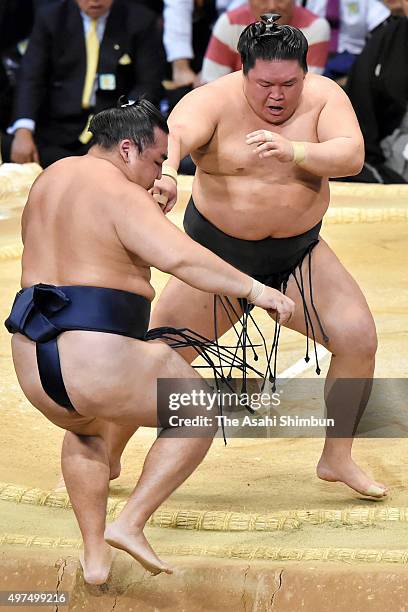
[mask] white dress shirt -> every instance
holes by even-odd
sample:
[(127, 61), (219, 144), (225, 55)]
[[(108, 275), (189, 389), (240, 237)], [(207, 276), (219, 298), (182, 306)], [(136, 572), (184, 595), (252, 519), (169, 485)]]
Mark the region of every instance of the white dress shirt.
[[(194, 57), (192, 41), (192, 23), (194, 7), (194, 0), (164, 0), (164, 10), (163, 14), (164, 24), (163, 40), (166, 53), (167, 61), (172, 62), (178, 59), (191, 59)], [(238, 6), (246, 2), (243, 0), (217, 0), (217, 9), (221, 11)]]
[[(346, 51), (352, 54), (360, 54), (364, 46), (367, 35), (390, 16), (390, 10), (379, 0), (340, 0), (340, 23), (338, 49), (339, 54)], [(326, 17), (327, 0), (307, 0), (305, 6), (309, 10), (319, 16)], [(302, 2), (297, 0), (298, 5)]]

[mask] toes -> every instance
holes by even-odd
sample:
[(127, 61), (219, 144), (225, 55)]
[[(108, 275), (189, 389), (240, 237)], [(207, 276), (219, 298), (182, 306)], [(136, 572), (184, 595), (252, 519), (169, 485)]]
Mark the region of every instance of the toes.
[(380, 482), (375, 482), (374, 484), (378, 486), (384, 490), (384, 491), (388, 492), (388, 487), (384, 484)]
[(173, 570), (171, 568), (164, 566), (161, 567), (161, 568), (153, 570), (150, 570), (151, 574), (155, 576), (161, 573), (165, 573), (170, 575), (173, 574)]
[(376, 498), (381, 498), (387, 496), (387, 491), (385, 488), (372, 484), (363, 492), (361, 493), (364, 495)]

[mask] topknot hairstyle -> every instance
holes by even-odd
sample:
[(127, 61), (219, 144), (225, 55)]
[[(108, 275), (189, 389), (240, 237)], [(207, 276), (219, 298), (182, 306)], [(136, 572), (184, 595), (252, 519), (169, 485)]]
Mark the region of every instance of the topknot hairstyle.
[(121, 96), (118, 101), (117, 107), (104, 110), (94, 115), (90, 123), (89, 130), (93, 135), (91, 144), (100, 146), (106, 149), (111, 149), (123, 139), (130, 139), (137, 147), (140, 154), (147, 147), (153, 145), (155, 139), (154, 130), (156, 127), (168, 134), (169, 130), (165, 118), (153, 104), (144, 98), (140, 98), (135, 101), (129, 101), (126, 96)]
[(254, 66), (257, 59), (268, 60), (289, 60), (294, 59), (298, 61), (305, 73), (308, 70), (306, 58), (308, 49), (308, 43), (304, 35), (299, 29), (289, 25), (280, 25), (276, 23), (281, 17), (279, 14), (266, 14), (261, 16), (260, 20), (247, 26), (243, 31), (240, 36), (237, 49), (241, 56), (243, 71), (246, 76)]

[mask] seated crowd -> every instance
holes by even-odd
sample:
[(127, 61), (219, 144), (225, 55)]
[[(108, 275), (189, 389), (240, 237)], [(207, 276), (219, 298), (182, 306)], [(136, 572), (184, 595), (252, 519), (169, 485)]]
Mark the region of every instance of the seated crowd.
[[(240, 34), (247, 25), (265, 13), (280, 13), (280, 22), (296, 26), (303, 31), (309, 43), (308, 62), (309, 70), (336, 80), (347, 91), (358, 117), (366, 144), (366, 162), (360, 175), (345, 180), (380, 183), (404, 183), (408, 181), (408, 124), (407, 97), (408, 67), (399, 59), (408, 55), (408, 0), (237, 0), (97, 0), (0, 0), (0, 120), (2, 161), (20, 163), (36, 161), (44, 167), (65, 156), (85, 154), (91, 143), (87, 126), (94, 113), (114, 105), (122, 93), (133, 99), (143, 94), (166, 113), (190, 90), (241, 68), (236, 47)], [(193, 173), (194, 167), (191, 161), (184, 166), (185, 171)]]

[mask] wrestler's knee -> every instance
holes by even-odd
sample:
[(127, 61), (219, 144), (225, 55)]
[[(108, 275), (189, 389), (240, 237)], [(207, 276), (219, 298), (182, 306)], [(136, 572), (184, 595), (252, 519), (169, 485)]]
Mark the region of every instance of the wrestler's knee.
[(335, 337), (332, 336), (331, 346), (333, 354), (346, 354), (366, 360), (373, 360), (376, 354), (378, 342), (375, 324), (370, 312), (363, 311), (356, 313), (350, 313), (350, 315), (341, 321)]
[(81, 414), (76, 410), (64, 408), (56, 404), (50, 399), (47, 398), (46, 401), (36, 402), (31, 398), (30, 399), (31, 403), (51, 422), (55, 425), (67, 431), (71, 431), (75, 433), (80, 433), (88, 428), (94, 421), (94, 416), (90, 415)]
[(162, 341), (158, 341), (150, 344), (154, 347), (153, 351), (154, 359), (154, 366), (160, 370), (168, 367), (174, 365), (175, 358), (176, 354), (174, 350), (165, 342)]
[[(161, 342), (157, 342), (155, 345), (155, 366), (159, 376), (168, 377), (184, 378), (185, 377), (194, 378), (198, 376), (188, 363), (190, 360), (184, 355), (173, 349), (165, 343)], [(193, 354), (191, 362), (194, 358)]]
[(95, 425), (96, 419), (92, 416), (87, 416), (80, 414), (76, 411), (66, 410), (67, 414), (63, 417), (59, 419), (57, 423), (55, 421), (53, 422), (67, 431), (77, 435), (88, 435), (88, 432), (93, 430)]
[(72, 431), (66, 431), (63, 442), (63, 453), (65, 454), (71, 451), (78, 452), (78, 444), (80, 442), (83, 453), (86, 454), (90, 453), (102, 455), (106, 458), (108, 457), (107, 444), (100, 432), (90, 433), (83, 433)]

